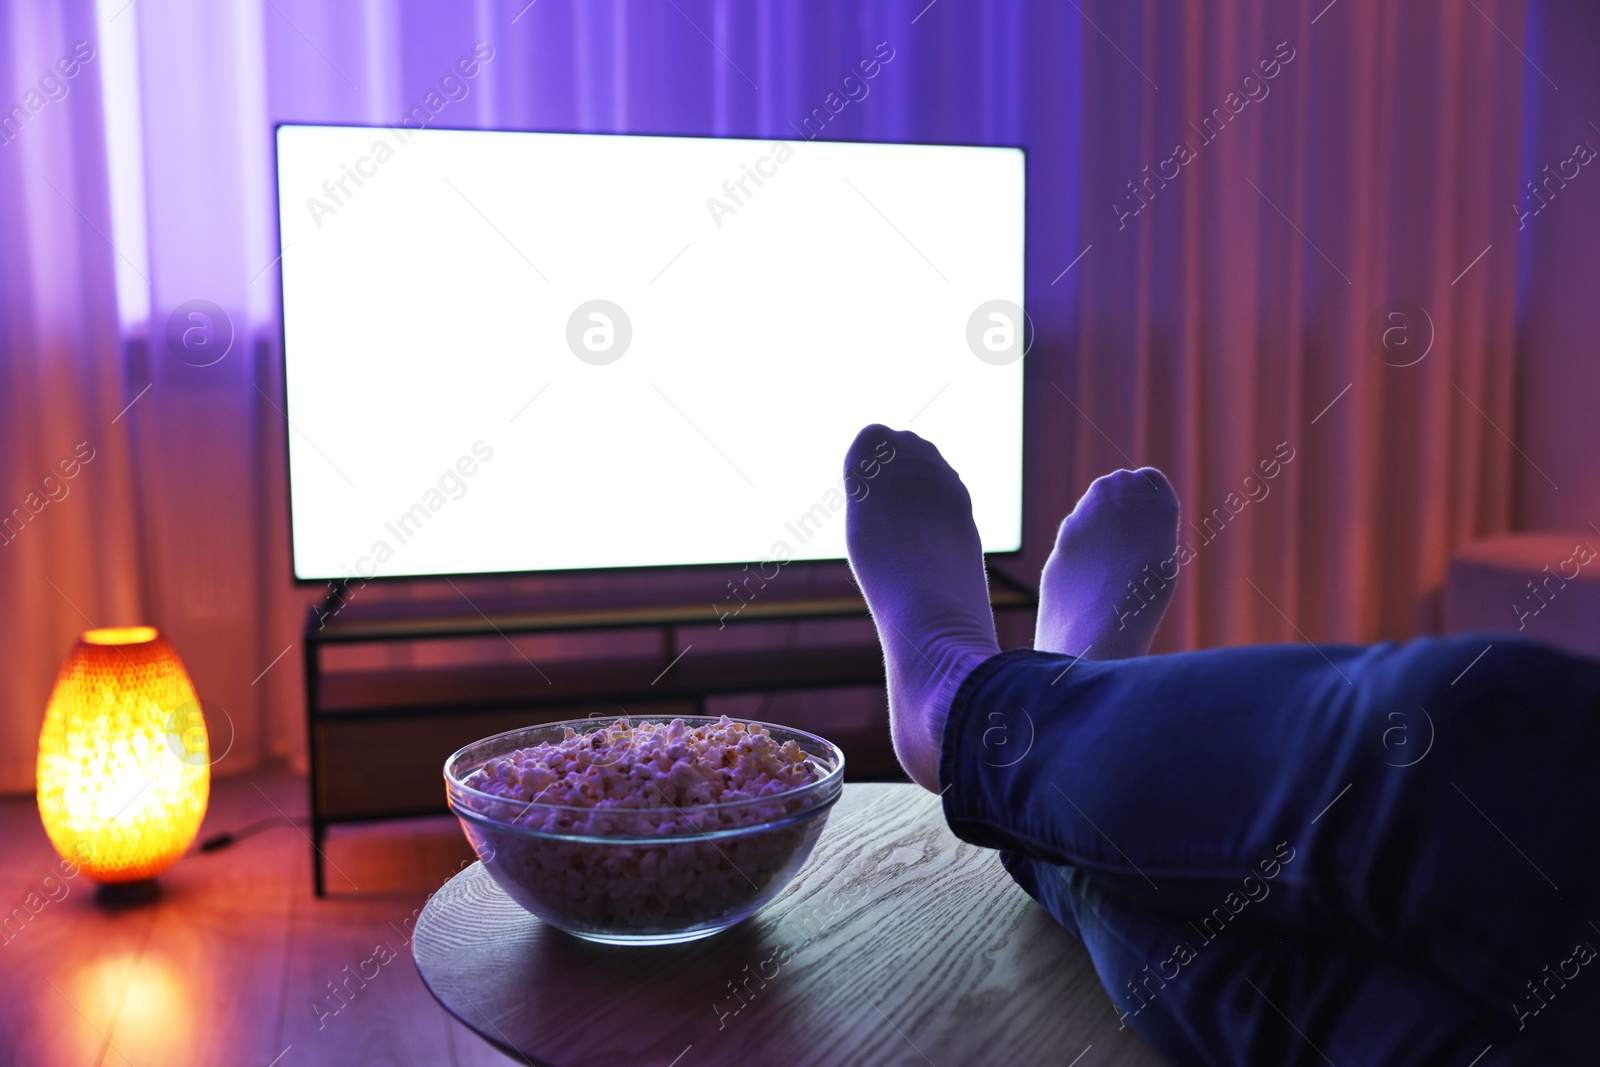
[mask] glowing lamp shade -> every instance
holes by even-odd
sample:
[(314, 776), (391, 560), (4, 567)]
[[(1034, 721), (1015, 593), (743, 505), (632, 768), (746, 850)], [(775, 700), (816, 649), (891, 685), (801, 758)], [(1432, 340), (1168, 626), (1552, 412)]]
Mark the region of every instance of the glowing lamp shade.
[(195, 837), (205, 812), (209, 793), (208, 741), (197, 695), (177, 651), (152, 627), (124, 627), (83, 632), (59, 674), (49, 702), (41, 734), (37, 767), (38, 803), (43, 824), (57, 852), (104, 884), (132, 883), (152, 879), (175, 863)]

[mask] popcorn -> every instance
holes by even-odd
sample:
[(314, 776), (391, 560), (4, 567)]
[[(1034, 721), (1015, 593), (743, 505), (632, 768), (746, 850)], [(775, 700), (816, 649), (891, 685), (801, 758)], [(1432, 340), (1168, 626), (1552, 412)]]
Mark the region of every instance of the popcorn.
[[(830, 772), (791, 740), (780, 742), (760, 725), (722, 718), (691, 728), (681, 719), (632, 725), (624, 719), (582, 735), (568, 727), (562, 739), (496, 755), (463, 779), (461, 783), (496, 800), (456, 798), (454, 802), (507, 828), (462, 822), (498, 883), (529, 910), (574, 933), (649, 935), (727, 924), (757, 907), (790, 877), (821, 831), (821, 817), (789, 822), (785, 818), (819, 806), (819, 798), (794, 794)], [(514, 827), (554, 836), (523, 837)]]
[[(585, 735), (567, 727), (562, 740), (513, 751), (490, 760), (463, 783), (477, 791), (524, 804), (509, 820), (534, 829), (567, 832), (631, 833), (650, 837), (682, 831), (701, 832), (766, 821), (783, 812), (768, 805), (745, 805), (719, 812), (684, 812), (685, 808), (760, 800), (797, 789), (823, 778), (825, 772), (792, 740), (780, 743), (759, 725), (734, 722), (724, 715), (717, 722), (690, 729), (681, 718), (667, 723), (642, 722), (635, 727), (623, 719)], [(590, 808), (595, 814), (588, 817), (550, 808)]]

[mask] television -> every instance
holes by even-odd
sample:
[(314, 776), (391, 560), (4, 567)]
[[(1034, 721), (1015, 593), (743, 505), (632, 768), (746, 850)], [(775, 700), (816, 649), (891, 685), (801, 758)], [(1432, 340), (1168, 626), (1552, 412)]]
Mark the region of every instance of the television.
[(846, 447), (869, 422), (915, 431), (935, 442), (969, 487), (985, 552), (1013, 552), (1021, 545), (1023, 357), (1032, 335), (1024, 314), (1024, 154), (1017, 148), (284, 124), (276, 132), (292, 559), (301, 581), (537, 572), (844, 558), (845, 499), (872, 490), (868, 471), (843, 472)]

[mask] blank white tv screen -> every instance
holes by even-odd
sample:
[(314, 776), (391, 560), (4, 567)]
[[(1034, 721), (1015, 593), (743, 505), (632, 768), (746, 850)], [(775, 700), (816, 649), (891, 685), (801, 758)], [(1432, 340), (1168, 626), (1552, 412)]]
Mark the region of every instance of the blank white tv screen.
[(294, 570), (300, 579), (442, 575), (844, 558), (845, 497), (873, 491), (865, 470), (843, 479), (844, 452), (860, 427), (876, 421), (932, 439), (966, 481), (986, 552), (1020, 548), (1022, 495), (1024, 159), (1012, 148), (286, 125), (276, 131)]

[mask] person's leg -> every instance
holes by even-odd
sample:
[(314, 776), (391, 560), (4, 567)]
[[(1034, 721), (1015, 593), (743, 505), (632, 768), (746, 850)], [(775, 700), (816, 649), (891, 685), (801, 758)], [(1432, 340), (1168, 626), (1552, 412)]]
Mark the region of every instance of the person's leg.
[(1207, 941), (1184, 919), (1132, 905), (1082, 871), (1006, 853), (1004, 860), (1014, 879), (1084, 943), (1111, 998), (1107, 1009), (1177, 1065), (1383, 1065), (1389, 1067), (1546, 1067), (1567, 1061), (1518, 1032), (1509, 1018), (1489, 1018), (1457, 993), (1413, 968), (1323, 939), (1286, 939), (1236, 928)]
[(1102, 660), (1129, 658), (1147, 654), (1178, 579), (1179, 500), (1164, 474), (1152, 467), (1134, 471), (1118, 470), (1095, 480), (1059, 528), (1054, 547), (1040, 577), (1040, 600), (1034, 645), (1037, 649)]
[(917, 783), (937, 793), (942, 723), (959, 684), (978, 664), (999, 652), (979, 538), (966, 488), (933, 446), (915, 435), (871, 424), (860, 432), (846, 456), (845, 477), (859, 479), (864, 471), (878, 471), (872, 491), (850, 500), (846, 514), (846, 534), (850, 563), (869, 605), (885, 656), (892, 739), (898, 760)]
[(1233, 927), (1347, 939), (1394, 947), (1491, 1012), (1548, 1029), (1600, 1009), (1600, 966), (1590, 967), (1600, 935), (1600, 871), (1590, 836), (1600, 812), (1600, 666), (1535, 645), (1501, 642), (1468, 670), (1488, 642), (1466, 639), (1326, 651), (1334, 667), (1311, 648), (1240, 649), (1104, 663), (1024, 651), (993, 656), (965, 679), (949, 713), (941, 774), (948, 823), (964, 840), (1082, 869), (1128, 901), (1188, 917), (1202, 938)]
[[(937, 792), (944, 719), (960, 681), (980, 663), (999, 652), (979, 539), (966, 487), (933, 445), (914, 434), (871, 424), (859, 433), (846, 456), (845, 477), (876, 469), (881, 476), (872, 492), (850, 500), (845, 519), (849, 561), (868, 601), (886, 659), (892, 736), (896, 753), (911, 778)], [(1118, 472), (1096, 481), (1076, 511), (1063, 522), (1055, 560), (1070, 558), (1073, 565), (1046, 567), (1044, 591), (1061, 609), (1040, 615), (1040, 641), (1061, 641), (1056, 647), (1100, 659), (1145, 654), (1171, 594), (1171, 582), (1149, 576), (1176, 554), (1178, 502), (1164, 475), (1153, 469)], [(1131, 596), (1144, 609), (1115, 610)], [(893, 465), (881, 459), (887, 446)]]
[(1600, 903), (1600, 876), (1585, 835), (1600, 808), (1600, 667), (1532, 645), (1505, 642), (1475, 663), (1483, 645), (1454, 640), (1369, 648), (1250, 648), (1107, 662), (1019, 650), (996, 656), (986, 599), (944, 577), (947, 561), (977, 570), (977, 541), (964, 491), (931, 444), (875, 426), (857, 444), (887, 436), (901, 457), (865, 500), (851, 502), (850, 557), (885, 641), (896, 738), (934, 731), (943, 743), (939, 776), (952, 829), (970, 841), (1081, 869), (1128, 900), (1192, 917), (1205, 937), (1232, 926), (1361, 939), (1398, 948), (1495, 1012), (1551, 1029), (1569, 1009), (1600, 1006), (1600, 975), (1578, 977), (1591, 956), (1585, 908)]

